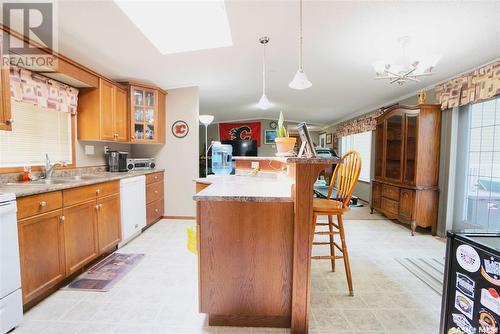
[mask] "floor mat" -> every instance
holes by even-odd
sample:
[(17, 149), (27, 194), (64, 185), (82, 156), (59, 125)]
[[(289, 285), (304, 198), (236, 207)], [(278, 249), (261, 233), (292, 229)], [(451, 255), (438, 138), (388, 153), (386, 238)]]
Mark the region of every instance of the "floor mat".
[(442, 294), (444, 274), (445, 258), (396, 258), (394, 259), (403, 266), (409, 271), (439, 294)]
[(102, 291), (100, 292), (108, 291), (122, 278), (131, 270), (132, 270), (144, 256), (144, 254), (129, 254), (113, 253), (92, 267), (72, 281), (65, 289), (70, 290)]

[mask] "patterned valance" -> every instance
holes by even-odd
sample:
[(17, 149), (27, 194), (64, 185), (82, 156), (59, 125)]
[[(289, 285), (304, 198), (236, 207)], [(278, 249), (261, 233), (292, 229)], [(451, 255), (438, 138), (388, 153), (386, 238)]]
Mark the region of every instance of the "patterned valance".
[(437, 101), (441, 104), (441, 109), (443, 110), (468, 104), (491, 98), (500, 94), (500, 61), (484, 66), (476, 70), (452, 79), (435, 87), (436, 97)]
[(16, 67), (10, 67), (10, 90), (12, 99), (16, 101), (29, 103), (53, 110), (75, 114), (77, 110), (78, 89), (69, 86), (59, 82), (47, 78), (27, 70)]
[(339, 124), (337, 126), (334, 134), (336, 138), (339, 138), (345, 136), (363, 132), (375, 130), (376, 126), (376, 118), (384, 112), (381, 110), (377, 110), (377, 111), (370, 113), (358, 118), (349, 120)]

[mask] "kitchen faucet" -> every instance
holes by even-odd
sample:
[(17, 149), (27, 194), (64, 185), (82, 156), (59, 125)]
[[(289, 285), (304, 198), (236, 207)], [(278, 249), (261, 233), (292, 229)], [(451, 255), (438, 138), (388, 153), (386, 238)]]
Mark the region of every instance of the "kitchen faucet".
[(46, 154), (46, 160), (45, 164), (44, 177), (45, 179), (49, 179), (51, 178), (55, 167), (58, 166), (65, 166), (68, 164), (64, 161), (52, 163), (47, 153)]

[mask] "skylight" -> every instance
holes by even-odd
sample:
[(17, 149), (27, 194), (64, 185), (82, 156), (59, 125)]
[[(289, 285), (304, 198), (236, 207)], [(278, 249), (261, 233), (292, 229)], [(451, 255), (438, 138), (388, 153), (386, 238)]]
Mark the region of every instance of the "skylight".
[(118, 6), (162, 54), (169, 54), (199, 50), (232, 46), (232, 40), (224, 0), (204, 1), (146, 1), (114, 0)]

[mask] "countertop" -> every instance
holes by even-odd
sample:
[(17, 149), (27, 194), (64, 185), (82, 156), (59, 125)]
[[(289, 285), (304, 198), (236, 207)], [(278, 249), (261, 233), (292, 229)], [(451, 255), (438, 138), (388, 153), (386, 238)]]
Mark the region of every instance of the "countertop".
[(270, 157), (260, 156), (232, 156), (233, 160), (241, 160), (260, 161), (262, 160), (267, 161), (271, 160), (274, 161), (278, 161), (284, 163), (292, 163), (315, 164), (334, 164), (340, 162), (341, 159), (337, 157), (325, 158), (318, 157), (314, 158), (298, 157), (278, 157), (274, 156)]
[(292, 186), (293, 182), (287, 175), (280, 173), (265, 173), (261, 172), (256, 175), (210, 175), (206, 178), (198, 178), (193, 181), (210, 185), (192, 197), (197, 201), (238, 201), (261, 202), (293, 202), (292, 195)]
[[(73, 180), (70, 182), (58, 184), (12, 184), (0, 183), (0, 193), (14, 193), (17, 198), (32, 195), (54, 191), (78, 187), (111, 181), (158, 172), (163, 172), (165, 169), (153, 169), (149, 170), (141, 170), (125, 172), (98, 172), (90, 174), (83, 174), (88, 175), (99, 176), (95, 178), (82, 180)], [(64, 177), (53, 177), (53, 179), (64, 179)]]

